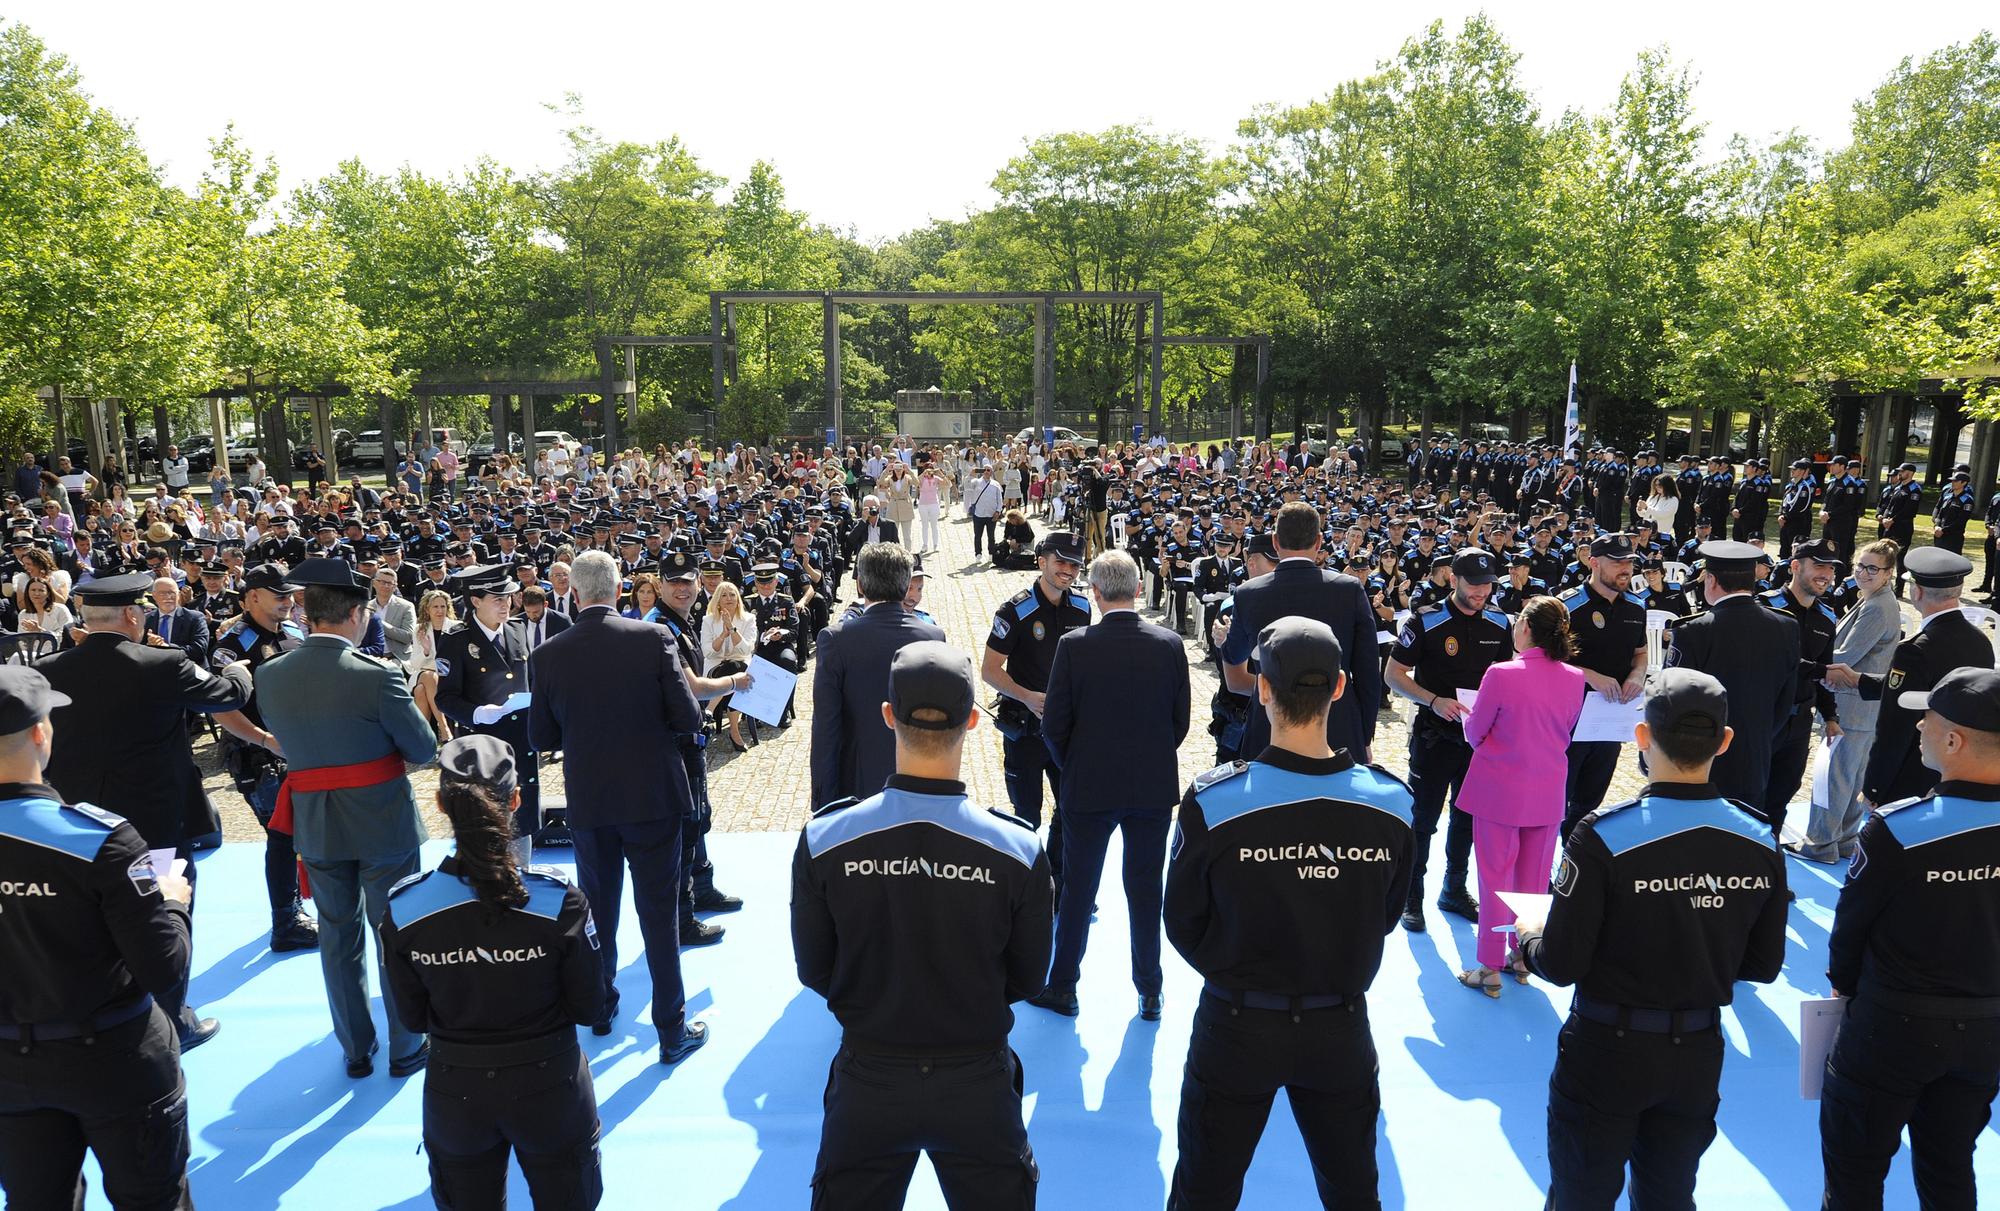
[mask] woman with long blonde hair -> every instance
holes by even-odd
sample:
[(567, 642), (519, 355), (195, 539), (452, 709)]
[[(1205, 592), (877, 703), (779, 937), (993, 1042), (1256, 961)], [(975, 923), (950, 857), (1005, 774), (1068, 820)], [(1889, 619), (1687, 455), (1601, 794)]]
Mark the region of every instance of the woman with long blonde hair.
[[(703, 619), (700, 640), (707, 677), (731, 677), (746, 670), (755, 648), (755, 624), (736, 585), (726, 580), (717, 586)], [(728, 709), (729, 695), (714, 701), (710, 709), (717, 719), (726, 718), (730, 739), (737, 752), (745, 751), (740, 729), (740, 713)]]
[(418, 603), (417, 621), (405, 669), (413, 698), (420, 712), (431, 724), (441, 744), (452, 737), (451, 723), (436, 703), (438, 680), (436, 662), (438, 637), (456, 630), (462, 625), (456, 618), (451, 595), (444, 591), (433, 589), (423, 593)]

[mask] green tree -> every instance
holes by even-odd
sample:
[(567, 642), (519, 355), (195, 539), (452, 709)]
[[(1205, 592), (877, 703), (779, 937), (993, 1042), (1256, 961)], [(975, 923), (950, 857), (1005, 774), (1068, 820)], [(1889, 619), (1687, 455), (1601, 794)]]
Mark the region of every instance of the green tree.
[(1981, 158), (1988, 147), (2000, 142), (2000, 42), (1984, 31), (1966, 43), (1949, 45), (1918, 60), (1906, 56), (1870, 96), (1855, 103), (1851, 143), (1829, 159), (1828, 170), (1842, 230), (1855, 232), (1890, 226), (1915, 212), (1976, 189)]

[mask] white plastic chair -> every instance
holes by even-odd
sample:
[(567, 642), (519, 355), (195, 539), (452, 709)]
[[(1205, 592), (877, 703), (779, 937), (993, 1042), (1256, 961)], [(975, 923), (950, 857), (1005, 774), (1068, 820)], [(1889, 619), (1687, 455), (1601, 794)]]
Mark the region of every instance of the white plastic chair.
[(1692, 575), (1692, 570), (1687, 564), (1676, 561), (1665, 561), (1662, 566), (1665, 577), (1669, 582), (1687, 585)]
[(1986, 632), (1990, 642), (2000, 649), (2000, 613), (1988, 607), (1967, 605), (1960, 608), (1965, 616), (1977, 627)]
[(1915, 606), (1907, 600), (1899, 600), (1898, 604), (1903, 624), (1903, 633), (1906, 637), (1916, 632), (1922, 626), (1922, 616)]
[(1663, 667), (1666, 642), (1664, 637), (1666, 629), (1677, 616), (1668, 611), (1648, 609), (1646, 613), (1648, 666), (1651, 670)]
[(1111, 545), (1116, 549), (1123, 549), (1126, 545), (1127, 515), (1121, 512), (1111, 514), (1108, 523), (1109, 537)]

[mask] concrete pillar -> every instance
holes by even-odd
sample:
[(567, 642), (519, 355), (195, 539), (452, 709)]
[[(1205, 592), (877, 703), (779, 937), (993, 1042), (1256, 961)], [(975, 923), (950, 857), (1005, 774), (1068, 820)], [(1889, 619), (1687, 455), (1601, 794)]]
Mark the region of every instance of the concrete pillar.
[(1270, 367), (1270, 349), (1268, 338), (1260, 338), (1255, 345), (1255, 362), (1256, 366), (1254, 408), (1256, 418), (1256, 436), (1258, 441), (1268, 440), (1270, 432), (1270, 404), (1268, 390), (1268, 383)]
[(1152, 303), (1152, 323), (1150, 357), (1150, 428), (1153, 433), (1163, 432), (1163, 363), (1164, 341), (1164, 301), (1162, 297)]
[(836, 448), (844, 447), (845, 431), (841, 392), (839, 309), (830, 292), (823, 296), (823, 350), (826, 417), (826, 427), (833, 430)]
[[(433, 428), (433, 401), (430, 395), (420, 395), (419, 400), (419, 424), (416, 449), (408, 452), (413, 456), (420, 454), (422, 450), (428, 446)], [(427, 472), (427, 466), (423, 469)]]
[(496, 453), (510, 450), (510, 444), (507, 440), (508, 432), (509, 397), (502, 394), (494, 394), (489, 397), (489, 424)]
[(227, 398), (218, 396), (209, 398), (209, 423), (213, 446), (213, 454), (217, 466), (227, 474), (230, 470), (227, 460), (228, 441), (230, 436), (229, 425), (229, 404)]
[(1033, 347), (1034, 379), (1031, 427), (1039, 434), (1046, 428), (1050, 411), (1053, 380), (1052, 304), (1047, 297), (1036, 300)]
[(722, 303), (711, 295), (710, 308), (710, 338), (712, 378), (712, 405), (717, 431), (711, 437), (719, 436), (720, 413), (723, 407), (725, 391), (725, 352)]
[[(535, 419), (535, 395), (531, 392), (519, 395), (520, 424), (523, 441), (523, 455), (531, 472), (538, 455), (538, 444), (536, 440), (535, 433), (537, 427)], [(607, 395), (603, 406), (608, 410), (611, 402)], [(504, 446), (495, 445), (496, 452), (504, 450)]]

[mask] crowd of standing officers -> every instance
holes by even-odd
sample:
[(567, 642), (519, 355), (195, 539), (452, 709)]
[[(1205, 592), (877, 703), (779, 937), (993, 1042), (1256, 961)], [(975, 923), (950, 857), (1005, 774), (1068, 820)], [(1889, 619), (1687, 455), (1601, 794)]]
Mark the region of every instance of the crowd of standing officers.
[[(1170, 1207), (1234, 1207), (1273, 1098), (1287, 1091), (1325, 1205), (1373, 1205), (1379, 1092), (1366, 998), (1392, 931), (1424, 932), (1427, 906), (1478, 922), (1477, 962), (1460, 981), (1489, 998), (1534, 976), (1576, 989), (1549, 1084), (1551, 1207), (1687, 1206), (1717, 1108), (1722, 1016), (1738, 982), (1774, 980), (1784, 957), (1787, 861), (1848, 862), (1827, 979), (1848, 1004), (1820, 1107), (1828, 1207), (1874, 1206), (1906, 1126), (1926, 1206), (1972, 1205), (1971, 1151), (2000, 1083), (2000, 930), (1988, 883), (2000, 860), (2000, 689), (1991, 640), (1965, 609), (1963, 477), (1934, 511), (1934, 545), (1911, 549), (1919, 490), (1903, 467), (1879, 499), (1877, 540), (1860, 542), (1860, 477), (1797, 465), (1782, 494), (1761, 465), (1668, 471), (1650, 454), (1413, 446), (1402, 482), (1363, 473), (1359, 452), (1259, 446), (927, 447), (901, 439), (862, 451), (581, 453), (558, 475), (485, 474), (432, 492), (340, 487), (219, 494), (209, 507), (129, 542), (116, 512), (60, 528), (9, 501), (7, 603), (57, 650), (0, 670), (0, 965), (40, 977), (0, 988), (0, 1181), (12, 1206), (70, 1206), (89, 1147), (118, 1207), (188, 1206), (186, 1099), (177, 1056), (222, 1028), (187, 1003), (196, 845), (215, 828), (190, 738), (209, 729), (265, 834), (272, 951), (316, 950), (348, 1077), (368, 1078), (382, 1043), (369, 1006), (370, 967), (383, 994), (392, 1078), (425, 1072), (424, 1137), (439, 1206), (499, 1206), (511, 1154), (542, 1207), (595, 1206), (602, 1192), (596, 1106), (575, 1030), (617, 1028), (617, 923), (630, 874), (663, 1064), (681, 1063), (709, 1037), (685, 1012), (678, 949), (721, 941), (710, 915), (735, 909), (707, 857), (706, 748), (743, 735), (728, 707), (752, 656), (813, 676), (812, 820), (798, 840), (791, 907), (797, 973), (841, 1023), (814, 1183), (816, 1207), (899, 1206), (919, 1153), (929, 1153), (953, 1207), (1031, 1206), (1039, 1174), (1022, 1117), (1023, 1066), (1006, 1044), (1016, 1002), (1071, 1016), (1110, 837), (1120, 835), (1138, 1016), (1163, 1014), (1162, 935), (1203, 978), (1182, 1093)], [(1036, 573), (997, 609), (974, 663), (923, 613), (921, 553), (956, 502), (997, 565)], [(1183, 788), (1176, 753), (1194, 724), (1186, 633), (1220, 673), (1206, 716), (1216, 766)], [(411, 767), (435, 762), (454, 855), (426, 872)], [(1008, 809), (972, 802), (961, 773), (972, 734), (999, 731)], [(1786, 833), (1818, 718), (1830, 770), (1803, 829)], [(1411, 715), (1407, 754), (1376, 751), (1381, 709), (1399, 697)], [(575, 878), (527, 865), (535, 839), (574, 846)], [(1605, 803), (1628, 746), (1649, 780), (1637, 797)], [(1624, 706), (1624, 730), (1573, 740), (1583, 716)], [(561, 754), (566, 795), (543, 799), (538, 766)], [(1446, 848), (1434, 903), (1423, 880), (1440, 825)], [(1514, 909), (1500, 893), (1549, 893), (1547, 910)], [(1770, 503), (1781, 498), (1778, 547), (1764, 543)], [(1902, 637), (1899, 581), (1920, 623)]]

